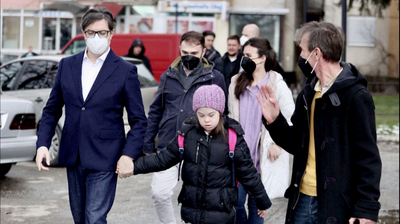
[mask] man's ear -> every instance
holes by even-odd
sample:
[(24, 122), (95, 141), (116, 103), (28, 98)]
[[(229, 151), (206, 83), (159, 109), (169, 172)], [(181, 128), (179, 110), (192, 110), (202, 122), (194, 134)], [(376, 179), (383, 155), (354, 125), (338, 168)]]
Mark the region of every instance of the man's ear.
[(318, 59), (323, 57), (323, 55), (321, 49), (318, 47), (316, 47), (315, 50), (315, 52), (314, 52), (316, 56), (316, 60), (318, 60)]
[(205, 54), (207, 50), (208, 49), (204, 47), (202, 53), (201, 57), (204, 57)]
[(86, 40), (86, 36), (83, 29), (81, 29), (81, 31), (83, 35), (85, 40)]

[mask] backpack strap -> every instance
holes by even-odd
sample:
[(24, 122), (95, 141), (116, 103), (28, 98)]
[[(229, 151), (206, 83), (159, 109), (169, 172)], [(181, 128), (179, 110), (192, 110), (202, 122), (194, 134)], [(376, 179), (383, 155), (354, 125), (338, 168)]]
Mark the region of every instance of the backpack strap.
[(180, 177), (181, 163), (183, 159), (184, 147), (184, 142), (185, 138), (184, 136), (179, 134), (178, 137), (178, 144), (180, 155), (180, 160), (178, 170), (178, 182)]
[(235, 131), (233, 129), (229, 128), (228, 129), (228, 135), (229, 153), (229, 157), (231, 158), (232, 164), (232, 183), (233, 187), (237, 186), (237, 182), (235, 178), (235, 174), (234, 159), (234, 153), (237, 141), (237, 135)]

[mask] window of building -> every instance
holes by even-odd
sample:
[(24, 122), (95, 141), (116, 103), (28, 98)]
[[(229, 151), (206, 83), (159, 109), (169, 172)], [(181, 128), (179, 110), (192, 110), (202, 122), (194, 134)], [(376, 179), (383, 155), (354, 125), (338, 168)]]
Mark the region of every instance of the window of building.
[(72, 25), (72, 19), (63, 18), (61, 19), (60, 20), (60, 48), (58, 49), (62, 49), (67, 42), (71, 39)]
[(42, 49), (46, 51), (54, 50), (56, 49), (55, 46), (56, 31), (57, 19), (55, 18), (43, 18), (43, 30)]
[[(166, 28), (167, 27), (166, 33), (182, 33), (186, 32), (190, 30), (196, 31), (201, 33), (204, 31), (208, 30), (215, 31), (215, 22), (216, 24), (215, 14), (207, 14), (208, 16), (205, 16), (206, 14), (192, 13), (178, 13), (178, 17), (176, 17), (176, 14), (172, 13), (168, 13)], [(176, 18), (178, 18), (178, 32), (176, 32)]]
[(13, 49), (19, 49), (20, 47), (20, 17), (8, 16), (7, 17), (3, 17), (2, 38), (2, 48)]
[(375, 24), (376, 20), (375, 17), (355, 16), (350, 16), (348, 17), (347, 38), (347, 45), (350, 46), (368, 46), (372, 47), (375, 46)]
[(242, 30), (245, 25), (253, 23), (258, 25), (260, 29), (260, 36), (269, 39), (270, 43), (277, 55), (277, 61), (280, 57), (280, 38), (282, 22), (281, 16), (277, 15), (253, 14), (230, 14), (230, 20), (229, 35), (236, 35), (241, 36)]
[(23, 32), (23, 42), (22, 47), (23, 49), (27, 49), (30, 45), (33, 49), (39, 49), (39, 29), (40, 31), (39, 24), (39, 17), (24, 17)]

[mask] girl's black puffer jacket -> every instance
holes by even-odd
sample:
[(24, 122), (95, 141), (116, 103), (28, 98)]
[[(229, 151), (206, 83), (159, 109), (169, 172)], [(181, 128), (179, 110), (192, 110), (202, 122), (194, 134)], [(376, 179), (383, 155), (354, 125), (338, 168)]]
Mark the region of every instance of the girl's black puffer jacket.
[[(195, 224), (228, 223), (234, 223), (237, 203), (237, 187), (232, 185), (232, 162), (229, 156), (229, 150), (227, 132), (225, 140), (221, 134), (217, 136), (210, 135), (206, 135), (204, 131), (198, 124), (196, 116), (193, 116), (185, 121), (181, 130), (181, 134), (185, 136), (184, 149), (182, 167), (182, 175), (183, 185), (177, 201), (182, 204), (181, 211), (181, 216), (183, 221)], [(243, 137), (243, 130), (238, 122), (228, 117), (224, 117), (224, 124), (226, 131), (228, 127), (235, 130), (237, 134), (237, 142), (234, 154), (234, 159), (235, 177), (243, 185), (255, 202), (258, 208), (262, 210), (268, 209), (271, 205), (270, 200), (261, 181), (261, 179), (254, 166), (246, 143)], [(166, 148), (155, 154), (138, 158), (134, 163), (134, 174), (146, 173), (159, 171), (167, 169), (180, 162), (180, 155), (176, 137)]]

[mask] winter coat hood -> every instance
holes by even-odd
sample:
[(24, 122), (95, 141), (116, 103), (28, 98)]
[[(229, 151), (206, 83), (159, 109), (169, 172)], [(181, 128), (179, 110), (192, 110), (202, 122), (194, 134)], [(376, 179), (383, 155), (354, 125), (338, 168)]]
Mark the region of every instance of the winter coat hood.
[[(365, 87), (367, 87), (367, 79), (359, 72), (355, 66), (349, 63), (343, 62), (341, 62), (340, 65), (343, 69), (343, 70), (337, 78), (334, 84), (328, 91), (327, 93), (335, 92), (339, 90), (353, 85), (357, 83), (361, 84)], [(310, 84), (312, 88), (313, 90), (318, 80), (315, 76)]]
[[(129, 49), (127, 56), (129, 57), (133, 57), (135, 56), (137, 58), (143, 57), (143, 56), (145, 53), (145, 48), (141, 39), (135, 39), (132, 44), (130, 48)], [(142, 47), (142, 50), (139, 55), (134, 55), (133, 52), (132, 53), (134, 47), (135, 47), (138, 46)]]

